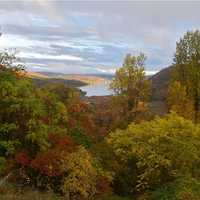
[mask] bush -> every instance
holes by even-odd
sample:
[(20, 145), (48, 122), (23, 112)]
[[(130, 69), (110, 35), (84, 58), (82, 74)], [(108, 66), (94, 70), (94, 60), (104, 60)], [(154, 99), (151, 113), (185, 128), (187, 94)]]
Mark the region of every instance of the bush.
[[(118, 130), (110, 134), (108, 141), (119, 160), (122, 166), (122, 170), (126, 166), (132, 167), (132, 171), (136, 170), (136, 173), (129, 173), (134, 175), (130, 179), (136, 179), (136, 185), (137, 191), (143, 192), (149, 190), (153, 190), (169, 182), (173, 182), (178, 177), (187, 175), (196, 176), (199, 174), (200, 158), (200, 127), (194, 124), (190, 121), (171, 113), (164, 118), (158, 118), (152, 121), (139, 124), (132, 124), (125, 130)], [(128, 163), (131, 159), (135, 160), (135, 166)], [(132, 185), (132, 192), (134, 189), (134, 185)]]
[(189, 177), (181, 177), (177, 178), (174, 182), (170, 183), (167, 184), (159, 188), (152, 193), (151, 198), (153, 200), (196, 200), (200, 199), (200, 181), (194, 178), (187, 176)]

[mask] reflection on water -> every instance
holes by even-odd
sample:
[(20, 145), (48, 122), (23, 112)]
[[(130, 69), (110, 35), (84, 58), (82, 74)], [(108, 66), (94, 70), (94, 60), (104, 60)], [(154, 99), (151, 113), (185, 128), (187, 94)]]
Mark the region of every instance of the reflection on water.
[(88, 85), (80, 87), (81, 90), (87, 93), (86, 96), (100, 96), (111, 95), (112, 93), (113, 92), (109, 90), (109, 85), (110, 81), (105, 81), (99, 84), (93, 85)]

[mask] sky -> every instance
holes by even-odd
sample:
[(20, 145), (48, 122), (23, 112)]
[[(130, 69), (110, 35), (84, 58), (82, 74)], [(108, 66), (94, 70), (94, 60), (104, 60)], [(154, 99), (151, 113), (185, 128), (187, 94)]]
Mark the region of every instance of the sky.
[(15, 49), (17, 57), (24, 63), (28, 70), (33, 71), (49, 71), (51, 72), (92, 74), (97, 73), (114, 73), (116, 69), (122, 66), (123, 60), (127, 52), (137, 56), (141, 51), (147, 55), (146, 70), (147, 74), (152, 74), (172, 64), (177, 41), (183, 36), (186, 31), (200, 29), (200, 1), (118, 1), (94, 1), (71, 1), (25, 0), (16, 1), (6, 0), (0, 0), (0, 32), (3, 34), (0, 38), (0, 50), (8, 49), (11, 50)]

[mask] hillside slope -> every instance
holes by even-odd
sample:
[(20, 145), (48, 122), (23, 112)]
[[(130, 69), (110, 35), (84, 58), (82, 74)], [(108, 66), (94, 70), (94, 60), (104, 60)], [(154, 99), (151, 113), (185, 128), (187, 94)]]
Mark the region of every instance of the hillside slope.
[(154, 75), (149, 78), (151, 79), (149, 79), (152, 83), (152, 93), (151, 97), (152, 101), (157, 100), (158, 100), (162, 101), (166, 99), (168, 88), (168, 86), (173, 68), (172, 66), (165, 68)]
[(47, 74), (38, 72), (33, 72), (27, 71), (25, 74), (25, 76), (33, 81), (36, 85), (40, 87), (48, 84), (52, 84), (56, 83), (63, 84), (70, 87), (79, 87), (84, 86), (88, 84), (86, 81), (82, 81), (77, 79), (73, 79), (73, 76), (70, 80), (70, 78), (63, 78), (58, 76), (60, 75), (56, 74), (56, 76), (53, 72), (54, 76), (50, 73), (50, 76), (47, 72)]
[(166, 97), (167, 97), (168, 87), (170, 81), (171, 75), (173, 68), (172, 66), (165, 68), (149, 78), (149, 79), (152, 83), (152, 92), (150, 100), (150, 108), (151, 112), (157, 115), (162, 115), (166, 114), (167, 110)]
[(38, 72), (41, 74), (50, 78), (58, 79), (73, 80), (84, 82), (87, 84), (91, 84), (93, 85), (98, 84), (103, 82), (107, 79), (109, 79), (105, 76), (101, 76), (96, 74), (65, 74), (61, 73), (47, 72)]
[(35, 84), (39, 87), (50, 84), (64, 84), (65, 86), (72, 87), (76, 87), (74, 88), (81, 87), (87, 85), (86, 83), (81, 81), (75, 80), (60, 79), (58, 78), (31, 78), (31, 79), (34, 83)]

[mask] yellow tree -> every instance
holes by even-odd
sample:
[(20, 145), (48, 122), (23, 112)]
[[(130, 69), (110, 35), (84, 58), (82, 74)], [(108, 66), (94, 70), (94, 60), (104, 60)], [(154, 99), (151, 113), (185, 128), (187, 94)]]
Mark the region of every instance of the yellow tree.
[(63, 167), (67, 168), (69, 175), (65, 178), (63, 187), (63, 191), (66, 195), (71, 200), (87, 199), (88, 200), (95, 196), (96, 190), (96, 185), (95, 185), (97, 174), (96, 170), (92, 165), (92, 159), (89, 153), (84, 148), (80, 146), (76, 152), (72, 153), (69, 157), (67, 165)]
[(172, 82), (169, 87), (167, 103), (169, 108), (177, 113), (177, 114), (189, 119), (192, 119), (194, 115), (194, 106), (193, 99), (189, 98), (188, 93), (187, 95), (186, 87), (182, 85), (181, 84), (180, 82), (176, 81)]
[[(198, 31), (188, 31), (180, 40), (177, 44), (174, 60), (175, 67), (171, 85), (174, 81), (178, 81), (183, 86), (181, 87), (185, 87), (185, 91), (189, 100), (193, 103), (193, 106), (194, 110), (193, 115), (189, 118), (194, 118), (192, 119), (196, 122), (200, 122), (200, 31), (196, 30)], [(185, 106), (183, 106), (181, 111), (185, 112)], [(173, 102), (176, 104), (179, 102)]]
[(137, 56), (127, 54), (124, 60), (124, 62), (123, 66), (116, 71), (115, 77), (112, 81), (110, 85), (110, 87), (114, 92), (114, 108), (115, 108), (121, 111), (121, 117), (125, 117), (125, 121), (129, 122), (133, 120), (137, 117), (139, 113), (146, 111), (148, 98), (150, 93), (150, 82), (146, 79), (144, 70), (146, 58), (144, 54), (141, 54)]
[[(174, 113), (171, 113), (163, 118), (155, 118), (155, 120), (143, 122), (139, 124), (131, 123), (127, 129), (123, 130), (117, 130), (111, 133), (107, 139), (108, 143), (113, 150), (120, 163), (122, 170), (126, 170), (130, 166), (130, 173), (129, 171), (130, 178), (127, 185), (132, 186), (131, 191), (138, 191), (143, 193), (155, 190), (156, 190), (160, 187), (167, 188), (167, 183), (173, 185), (172, 188), (176, 187), (176, 182), (181, 177), (187, 177), (191, 176), (199, 180), (198, 173), (199, 173), (200, 155), (200, 127), (189, 120), (183, 118)], [(175, 198), (147, 198), (150, 199), (177, 199)], [(136, 189), (135, 187), (135, 183), (131, 181), (136, 179)], [(127, 181), (126, 176), (123, 180)], [(129, 161), (134, 161), (135, 163), (131, 162)], [(122, 185), (118, 186), (122, 188)]]

